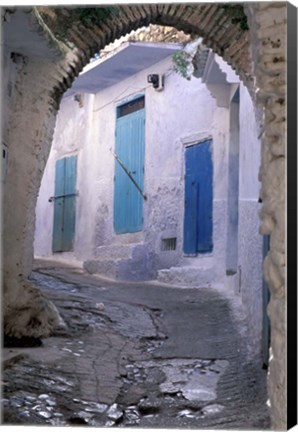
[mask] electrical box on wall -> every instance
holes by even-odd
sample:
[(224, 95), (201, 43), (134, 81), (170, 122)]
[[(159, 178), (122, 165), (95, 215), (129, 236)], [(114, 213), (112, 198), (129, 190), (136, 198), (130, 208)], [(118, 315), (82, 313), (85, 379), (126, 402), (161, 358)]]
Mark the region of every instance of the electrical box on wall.
[(2, 143), (2, 182), (5, 182), (6, 178), (7, 168), (7, 164), (8, 152), (7, 147), (6, 145)]

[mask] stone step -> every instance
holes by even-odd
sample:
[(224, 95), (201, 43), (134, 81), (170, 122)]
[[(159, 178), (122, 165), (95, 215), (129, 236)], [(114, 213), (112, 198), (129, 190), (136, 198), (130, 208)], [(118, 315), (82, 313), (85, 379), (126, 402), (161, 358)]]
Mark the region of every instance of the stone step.
[(133, 250), (139, 246), (143, 246), (142, 245), (141, 243), (130, 243), (128, 244), (114, 244), (101, 246), (96, 249), (95, 254), (95, 259), (104, 260), (114, 260), (131, 258), (132, 256)]
[(214, 265), (214, 256), (212, 255), (204, 255), (202, 256), (194, 256), (196, 257), (186, 256), (182, 257), (179, 261), (179, 267), (194, 267), (204, 269), (212, 268)]
[(216, 282), (216, 274), (214, 268), (209, 266), (203, 267), (198, 267), (191, 265), (192, 266), (172, 267), (168, 269), (163, 269), (158, 271), (157, 280), (160, 282), (176, 286), (179, 286), (187, 288), (198, 288), (209, 287)]
[(115, 260), (88, 260), (83, 263), (83, 267), (88, 273), (92, 274), (96, 274), (113, 279), (117, 279), (117, 261)]
[[(137, 244), (121, 245), (113, 245), (106, 247), (105, 251), (102, 247), (98, 256), (93, 260), (85, 261), (83, 265), (85, 270), (92, 274), (98, 274), (112, 279), (119, 280), (137, 281), (144, 280), (149, 280), (157, 276), (150, 269), (150, 263), (148, 257), (148, 252), (145, 245), (139, 243)], [(119, 246), (119, 253), (117, 256), (116, 249), (117, 246)]]

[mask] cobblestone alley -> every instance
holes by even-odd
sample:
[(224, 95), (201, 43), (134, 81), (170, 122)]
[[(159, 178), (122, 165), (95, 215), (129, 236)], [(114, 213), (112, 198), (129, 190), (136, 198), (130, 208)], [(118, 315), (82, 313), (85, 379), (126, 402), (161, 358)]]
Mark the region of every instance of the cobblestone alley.
[(43, 340), (41, 346), (21, 348), (13, 346), (13, 341), (7, 341), (3, 353), (2, 396), (2, 424), (63, 425), (109, 426), (165, 428), (222, 429), (269, 429), (270, 425), (266, 402), (266, 374), (259, 359), (250, 358), (247, 347), (250, 343), (245, 335), (245, 324), (235, 302), (214, 289), (180, 289), (152, 283), (116, 283), (89, 276), (79, 269), (47, 265), (36, 269), (32, 275), (33, 280), (56, 305), (64, 321), (54, 335)]

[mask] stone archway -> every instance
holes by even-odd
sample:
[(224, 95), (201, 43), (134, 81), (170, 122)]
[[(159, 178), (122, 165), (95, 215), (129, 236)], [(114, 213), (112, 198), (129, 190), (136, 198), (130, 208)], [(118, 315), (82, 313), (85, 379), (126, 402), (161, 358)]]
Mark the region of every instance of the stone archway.
[[(7, 127), (3, 134), (9, 153), (6, 182), (4, 189), (4, 328), (7, 335), (45, 337), (56, 324), (58, 318), (54, 306), (47, 303), (28, 280), (32, 267), (35, 204), (43, 171), (48, 155), (55, 123), (55, 118), (61, 97), (93, 54), (115, 39), (141, 26), (151, 23), (173, 26), (188, 33), (202, 36), (205, 44), (225, 59), (236, 71), (255, 96), (255, 102), (264, 108), (264, 120), (262, 136), (262, 164), (259, 177), (262, 183), (261, 197), (263, 202), (260, 231), (271, 236), (271, 250), (264, 263), (264, 271), (272, 293), (269, 309), (272, 332), (272, 357), (270, 363), (269, 393), (272, 410), (273, 427), (282, 428), (286, 426), (285, 399), (286, 382), (285, 349), (285, 171), (285, 89), (286, 3), (257, 3), (240, 5), (204, 4), (153, 4), (126, 6), (121, 5), (103, 9), (89, 8), (63, 8), (41, 7), (23, 10), (27, 17), (31, 31), (35, 32), (47, 48), (38, 55), (35, 49), (14, 47), (11, 57), (16, 71), (16, 81), (7, 109)], [(16, 11), (4, 11), (4, 19), (8, 20)]]

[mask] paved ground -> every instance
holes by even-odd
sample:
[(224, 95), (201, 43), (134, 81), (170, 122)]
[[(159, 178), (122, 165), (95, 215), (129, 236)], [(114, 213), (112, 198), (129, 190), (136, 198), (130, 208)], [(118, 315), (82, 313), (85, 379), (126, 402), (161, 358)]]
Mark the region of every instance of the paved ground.
[(83, 274), (81, 270), (73, 268), (54, 267), (48, 266), (34, 272), (32, 278), (55, 304), (59, 310), (66, 326), (58, 330), (52, 337), (45, 339), (41, 347), (21, 348), (5, 348), (3, 352), (4, 370), (2, 376), (2, 424), (118, 426), (163, 428), (266, 429), (270, 427), (266, 403), (266, 373), (261, 367), (261, 361), (248, 356), (246, 347), (247, 341), (243, 334), (245, 326), (233, 312), (230, 301), (215, 289), (181, 289), (146, 283), (115, 283)]

